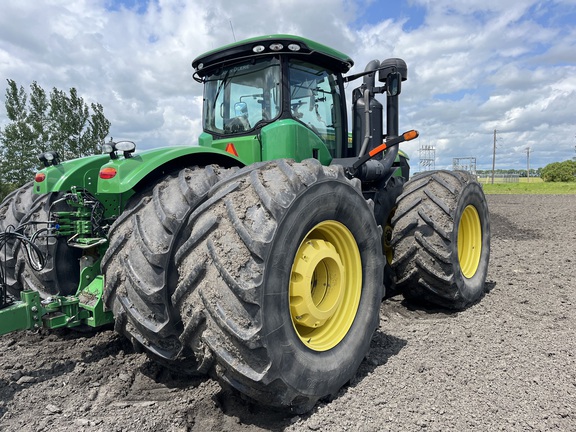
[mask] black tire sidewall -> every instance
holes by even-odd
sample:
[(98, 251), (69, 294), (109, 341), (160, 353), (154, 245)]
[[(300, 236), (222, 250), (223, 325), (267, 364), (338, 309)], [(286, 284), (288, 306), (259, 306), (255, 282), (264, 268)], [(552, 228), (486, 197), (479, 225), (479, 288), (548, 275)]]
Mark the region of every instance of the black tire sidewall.
[[(24, 277), (22, 283), (25, 289), (37, 290), (43, 298), (53, 295), (72, 295), (77, 292), (80, 276), (79, 261), (82, 255), (82, 250), (68, 246), (66, 237), (50, 237), (47, 244), (41, 240), (39, 244), (40, 248), (46, 255), (46, 266), (44, 271), (38, 272), (30, 267), (23, 255), (22, 257), (30, 273), (30, 277)], [(46, 200), (38, 200), (22, 220), (22, 223), (33, 221), (49, 221), (51, 213), (61, 211), (71, 211), (70, 207), (63, 201), (52, 205), (66, 194), (62, 192), (54, 192), (47, 195)], [(20, 253), (24, 253), (20, 248)]]
[[(309, 394), (315, 398), (334, 393), (353, 376), (368, 350), (373, 333), (378, 323), (379, 307), (382, 295), (383, 267), (381, 240), (372, 211), (362, 196), (349, 184), (341, 180), (325, 179), (306, 189), (294, 199), (288, 212), (278, 224), (278, 234), (275, 238), (266, 262), (263, 285), (267, 287), (262, 300), (262, 334), (276, 375), (287, 385), (296, 389), (301, 394)], [(335, 220), (344, 224), (355, 237), (361, 255), (363, 287), (359, 307), (353, 324), (347, 335), (336, 347), (324, 352), (314, 351), (305, 346), (296, 333), (291, 320), (288, 290), (292, 265), (297, 250), (304, 237), (316, 224), (327, 220)]]
[[(464, 187), (459, 197), (456, 208), (454, 212), (454, 228), (452, 234), (451, 244), (452, 248), (452, 264), (454, 268), (454, 280), (465, 303), (468, 304), (475, 301), (481, 297), (485, 290), (484, 286), (487, 275), (490, 252), (490, 234), (489, 213), (485, 197), (481, 187), (477, 182), (469, 182)], [(472, 278), (466, 278), (462, 273), (458, 255), (458, 232), (463, 212), (468, 205), (474, 206), (478, 213), (482, 230), (482, 249), (478, 269)]]

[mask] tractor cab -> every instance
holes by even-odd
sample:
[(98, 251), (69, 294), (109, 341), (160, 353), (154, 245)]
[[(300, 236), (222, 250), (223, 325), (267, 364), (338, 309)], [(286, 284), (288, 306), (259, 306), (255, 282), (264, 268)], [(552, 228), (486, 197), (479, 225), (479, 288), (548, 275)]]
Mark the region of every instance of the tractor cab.
[(281, 158), (292, 158), (298, 161), (313, 157), (328, 165), (333, 158), (346, 157), (348, 148), (347, 119), (342, 74), (349, 70), (353, 62), (348, 56), (325, 46), (303, 38), (284, 35), (273, 35), (242, 41), (202, 55), (194, 60), (192, 64), (195, 69), (194, 78), (204, 84), (203, 119), (203, 133), (200, 138), (200, 144), (233, 151), (248, 162)]

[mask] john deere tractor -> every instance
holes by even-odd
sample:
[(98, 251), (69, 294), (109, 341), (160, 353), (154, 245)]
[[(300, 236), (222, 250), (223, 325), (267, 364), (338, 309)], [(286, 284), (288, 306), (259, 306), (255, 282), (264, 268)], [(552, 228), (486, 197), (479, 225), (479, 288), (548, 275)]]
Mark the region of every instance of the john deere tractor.
[[(354, 63), (347, 55), (313, 41), (289, 35), (274, 35), (244, 40), (201, 55), (192, 62), (195, 80), (204, 85), (203, 130), (196, 146), (168, 147), (136, 152), (133, 141), (106, 142), (101, 155), (62, 162), (54, 151), (39, 155), (45, 166), (32, 181), (7, 197), (0, 207), (1, 287), (0, 334), (22, 329), (113, 325), (155, 360), (184, 373), (213, 375), (224, 387), (233, 388), (261, 404), (297, 411), (308, 410), (320, 399), (334, 394), (353, 377), (366, 354), (379, 321), (379, 305), (384, 297), (400, 293), (413, 302), (460, 310), (479, 300), (484, 294), (489, 255), (489, 217), (485, 197), (476, 179), (463, 172), (437, 171), (422, 173), (409, 180), (408, 158), (397, 145), (419, 135), (413, 130), (401, 134), (398, 129), (399, 95), (408, 76), (406, 62), (397, 58), (371, 61), (361, 73), (345, 76)], [(345, 99), (345, 83), (362, 80), (353, 91), (350, 134)], [(377, 94), (385, 98), (385, 108), (376, 98)]]

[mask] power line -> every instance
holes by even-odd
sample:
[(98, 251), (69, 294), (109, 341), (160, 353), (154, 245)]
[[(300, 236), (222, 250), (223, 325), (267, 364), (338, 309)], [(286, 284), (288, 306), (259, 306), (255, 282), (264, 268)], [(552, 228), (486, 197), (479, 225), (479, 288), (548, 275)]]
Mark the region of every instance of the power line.
[(235, 42), (236, 42), (236, 38), (232, 22), (233, 21), (229, 20), (230, 26), (232, 33), (234, 41)]
[(527, 180), (529, 183), (530, 177), (530, 154), (531, 150), (530, 147), (528, 147), (526, 148), (527, 160)]
[(495, 164), (496, 150), (496, 143), (497, 139), (496, 137), (497, 131), (498, 130), (494, 129), (493, 142), (493, 152), (492, 171), (491, 184), (494, 184)]
[(458, 157), (453, 159), (453, 171), (466, 171), (470, 173), (475, 176), (477, 175), (476, 162), (476, 157)]

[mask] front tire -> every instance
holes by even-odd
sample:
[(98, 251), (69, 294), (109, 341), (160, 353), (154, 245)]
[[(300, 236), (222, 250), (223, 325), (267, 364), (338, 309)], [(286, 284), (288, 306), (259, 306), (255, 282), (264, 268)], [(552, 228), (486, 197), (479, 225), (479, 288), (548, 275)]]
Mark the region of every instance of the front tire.
[(397, 208), (393, 221), (393, 239), (394, 257), (393, 266), (397, 279), (396, 285), (406, 299), (414, 302), (430, 304), (456, 310), (462, 309), (478, 301), (486, 292), (485, 280), (487, 275), (490, 251), (490, 230), (488, 206), (482, 188), (472, 175), (465, 172), (433, 171), (416, 176), (405, 185), (404, 191), (397, 201)]
[(264, 405), (307, 411), (322, 397), (334, 394), (353, 377), (367, 351), (378, 322), (384, 267), (380, 231), (374, 219), (373, 208), (362, 196), (359, 182), (347, 181), (340, 167), (322, 167), (315, 159), (297, 163), (281, 160), (247, 168), (214, 187), (207, 201), (191, 215), (175, 254), (178, 282), (171, 299), (185, 327), (180, 338), (183, 350), (187, 349), (205, 363), (213, 362), (212, 370), (222, 385), (232, 387)]

